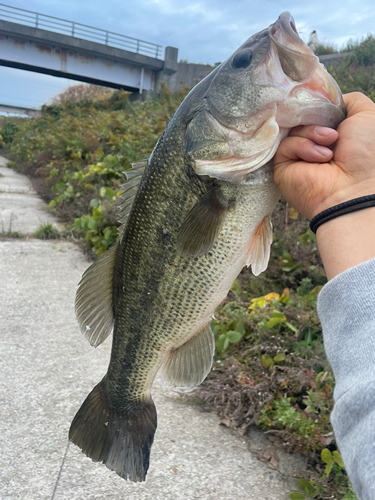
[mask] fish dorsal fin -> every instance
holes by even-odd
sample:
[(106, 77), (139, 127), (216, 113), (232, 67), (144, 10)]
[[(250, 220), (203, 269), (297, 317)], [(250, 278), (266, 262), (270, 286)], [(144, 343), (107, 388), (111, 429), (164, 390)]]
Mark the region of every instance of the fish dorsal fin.
[(220, 200), (218, 189), (212, 189), (202, 196), (197, 202), (191, 210), (182, 225), (177, 235), (176, 247), (179, 253), (185, 257), (196, 257), (207, 253), (213, 246), (222, 228), (229, 206)]
[(113, 326), (112, 297), (112, 288), (114, 267), (117, 247), (119, 243), (116, 243), (105, 252), (99, 256), (97, 260), (85, 271), (78, 286), (75, 302), (76, 315), (82, 332), (86, 337), (92, 346), (98, 347), (111, 333)]
[(200, 384), (205, 378), (211, 369), (215, 347), (214, 336), (208, 323), (198, 334), (194, 335), (191, 339), (174, 351), (171, 352), (163, 368), (163, 374), (166, 381), (176, 387), (192, 388)]
[(246, 262), (246, 265), (251, 267), (253, 274), (257, 276), (267, 268), (270, 256), (270, 249), (273, 237), (272, 234), (272, 224), (269, 216), (266, 216), (259, 225), (254, 232), (250, 245)]
[(146, 168), (148, 164), (147, 159), (139, 162), (132, 164), (132, 168), (124, 172), (127, 179), (125, 183), (121, 186), (122, 192), (120, 195), (122, 201), (119, 206), (119, 221), (122, 225), (119, 231), (121, 234), (126, 223), (134, 201), (141, 179)]

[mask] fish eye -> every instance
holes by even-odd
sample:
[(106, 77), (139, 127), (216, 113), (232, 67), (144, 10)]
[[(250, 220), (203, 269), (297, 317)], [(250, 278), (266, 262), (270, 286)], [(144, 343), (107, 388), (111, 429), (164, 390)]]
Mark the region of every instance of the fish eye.
[(252, 59), (252, 52), (250, 49), (246, 49), (238, 52), (236, 54), (233, 58), (233, 62), (232, 60), (233, 67), (238, 68), (245, 68), (250, 65), (250, 63)]

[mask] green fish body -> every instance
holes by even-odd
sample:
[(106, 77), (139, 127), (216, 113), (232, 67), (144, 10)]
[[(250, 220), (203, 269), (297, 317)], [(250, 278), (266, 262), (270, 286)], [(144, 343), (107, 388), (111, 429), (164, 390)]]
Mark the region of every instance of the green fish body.
[(76, 308), (79, 323), (91, 344), (97, 346), (113, 331), (112, 352), (107, 374), (88, 396), (73, 420), (69, 438), (95, 461), (101, 461), (125, 479), (144, 481), (148, 469), (150, 450), (157, 424), (156, 411), (151, 396), (151, 388), (157, 372), (161, 369), (166, 380), (175, 387), (193, 387), (201, 383), (211, 368), (214, 350), (214, 340), (210, 327), (214, 310), (225, 298), (232, 283), (246, 264), (256, 275), (267, 267), (272, 239), (270, 216), (280, 195), (273, 181), (271, 160), (281, 140), (294, 125), (314, 123), (336, 127), (346, 115), (341, 94), (332, 78), (324, 71), (313, 54), (297, 35), (291, 15), (284, 12), (272, 26), (247, 40), (232, 56), (194, 88), (183, 102), (161, 137), (147, 162), (136, 164), (127, 173), (120, 215), (122, 225), (119, 242), (101, 256), (84, 274), (77, 291)]

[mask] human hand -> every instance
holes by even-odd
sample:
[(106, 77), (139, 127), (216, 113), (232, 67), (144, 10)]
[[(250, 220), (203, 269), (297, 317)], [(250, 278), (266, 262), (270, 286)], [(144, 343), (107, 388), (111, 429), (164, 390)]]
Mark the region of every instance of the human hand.
[(339, 126), (337, 131), (328, 128), (316, 126), (306, 126), (293, 129), (288, 137), (282, 141), (274, 158), (274, 179), (286, 201), (307, 218), (311, 219), (317, 214), (330, 207), (351, 199), (370, 194), (375, 194), (375, 104), (368, 98), (360, 93), (352, 93), (343, 96), (348, 112), (348, 116)]

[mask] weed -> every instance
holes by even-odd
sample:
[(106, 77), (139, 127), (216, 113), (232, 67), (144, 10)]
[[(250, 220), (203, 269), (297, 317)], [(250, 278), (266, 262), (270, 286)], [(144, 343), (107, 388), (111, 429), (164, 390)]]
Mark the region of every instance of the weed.
[(4, 232), (0, 232), (0, 237), (9, 238), (13, 238), (18, 239), (26, 237), (22, 234), (16, 231), (2, 231)]
[(60, 233), (58, 229), (51, 224), (47, 223), (42, 225), (35, 231), (34, 236), (39, 239), (57, 239), (60, 237)]

